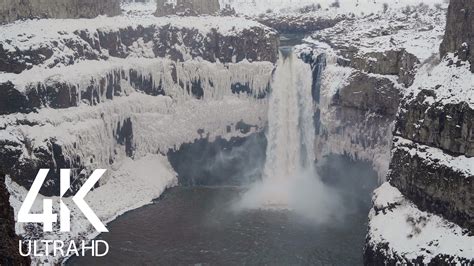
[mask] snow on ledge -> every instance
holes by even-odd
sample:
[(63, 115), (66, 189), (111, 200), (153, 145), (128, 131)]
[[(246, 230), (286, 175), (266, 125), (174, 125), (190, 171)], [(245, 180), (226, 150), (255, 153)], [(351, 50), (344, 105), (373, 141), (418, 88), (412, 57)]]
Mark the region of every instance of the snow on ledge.
[[(456, 66), (457, 58), (452, 54), (448, 54), (446, 59), (437, 64), (428, 63), (421, 67), (416, 76), (414, 84), (406, 91), (405, 95), (414, 99), (422, 89), (431, 90), (437, 97), (427, 97), (426, 102), (430, 104), (433, 104), (438, 102), (444, 105), (449, 104), (456, 104), (462, 102), (468, 103), (471, 108), (474, 108), (474, 91), (473, 87), (474, 81), (474, 75), (470, 70), (470, 66), (469, 62), (463, 62), (461, 66)], [(449, 66), (448, 66), (450, 59), (455, 63)]]
[(386, 182), (374, 192), (373, 201), (374, 206), (369, 215), (369, 239), (371, 246), (375, 247), (379, 244), (384, 243), (388, 243), (388, 256), (398, 255), (410, 260), (415, 259), (422, 255), (424, 259), (423, 263), (429, 263), (432, 259), (438, 255), (448, 255), (458, 258), (472, 259), (474, 252), (474, 236), (470, 236), (459, 226), (446, 220), (440, 216), (419, 210), (415, 205), (404, 197), (398, 189)]
[[(424, 0), (386, 0), (382, 1), (366, 0), (298, 0), (219, 0), (221, 7), (223, 7), (228, 4), (240, 13), (252, 15), (263, 13), (276, 13), (274, 14), (296, 13), (300, 9), (305, 7), (314, 5), (315, 6), (320, 5), (321, 9), (314, 14), (329, 16), (352, 13), (358, 14), (376, 12), (382, 12), (385, 8), (394, 9), (400, 9), (410, 5), (418, 5), (422, 3), (432, 6), (436, 4), (442, 4), (443, 0), (432, 0), (428, 1)], [(338, 6), (334, 3), (338, 1)]]
[(409, 153), (412, 157), (417, 156), (421, 158), (430, 162), (436, 162), (436, 164), (446, 166), (446, 167), (462, 173), (468, 178), (474, 176), (474, 157), (469, 158), (463, 155), (457, 156), (452, 156), (443, 152), (441, 149), (428, 146), (416, 143), (410, 140), (400, 137), (396, 137), (396, 141), (394, 141), (394, 149), (398, 149), (403, 150)]
[(129, 16), (124, 15), (113, 17), (102, 16), (92, 19), (46, 19), (19, 21), (13, 23), (0, 26), (0, 36), (2, 36), (0, 42), (5, 50), (14, 52), (16, 48), (23, 50), (27, 50), (32, 47), (40, 47), (44, 43), (75, 36), (74, 32), (83, 30), (87, 30), (91, 33), (99, 31), (104, 32), (116, 30), (121, 28), (156, 27), (162, 27), (168, 25), (179, 28), (185, 28), (194, 29), (205, 35), (214, 30), (224, 36), (233, 36), (245, 29), (256, 27), (266, 29), (270, 32), (274, 32), (271, 29), (255, 21), (239, 17), (218, 17), (214, 16), (182, 17), (177, 16), (167, 17), (141, 16)]
[[(100, 80), (113, 71), (123, 72), (126, 77), (126, 81), (130, 80), (129, 75), (130, 70), (139, 71), (140, 75), (144, 77), (152, 76), (155, 87), (161, 83), (168, 95), (179, 96), (187, 94), (186, 90), (180, 87), (178, 83), (182, 83), (189, 89), (196, 80), (201, 81), (205, 94), (214, 98), (231, 93), (231, 86), (236, 83), (247, 84), (251, 87), (252, 92), (257, 95), (264, 93), (270, 83), (274, 66), (271, 62), (250, 62), (245, 59), (237, 63), (214, 63), (200, 59), (188, 60), (184, 62), (176, 62), (170, 59), (162, 58), (142, 58), (138, 56), (126, 58), (111, 58), (106, 61), (82, 61), (72, 65), (59, 68), (45, 68), (38, 66), (19, 74), (7, 73), (0, 74), (0, 80), (11, 81), (19, 92), (26, 93), (27, 88), (35, 88), (37, 84), (44, 83), (63, 82), (77, 86), (79, 98), (82, 92), (88, 90), (90, 86), (94, 85), (101, 98), (106, 98), (106, 91), (100, 91)], [(176, 82), (172, 74), (176, 69), (178, 82)]]

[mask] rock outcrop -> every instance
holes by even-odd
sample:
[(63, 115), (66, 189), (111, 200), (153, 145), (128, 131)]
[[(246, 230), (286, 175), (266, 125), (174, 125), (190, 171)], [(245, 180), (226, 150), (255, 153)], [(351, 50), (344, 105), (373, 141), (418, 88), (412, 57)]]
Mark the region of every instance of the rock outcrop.
[(311, 16), (303, 14), (297, 15), (276, 15), (271, 13), (269, 14), (263, 14), (254, 18), (261, 23), (275, 29), (281, 33), (289, 33), (293, 34), (298, 33), (309, 33), (332, 27), (345, 18), (341, 17), (331, 18), (323, 18), (315, 16)]
[[(237, 27), (226, 32), (219, 31), (218, 23), (225, 23), (226, 18), (216, 18), (201, 28), (195, 28), (193, 22), (183, 25), (185, 18), (176, 18), (172, 20), (164, 18), (157, 21), (152, 18), (139, 22), (134, 23), (122, 18), (115, 18), (106, 21), (102, 28), (90, 21), (83, 23), (89, 26), (79, 26), (73, 30), (56, 25), (51, 25), (46, 21), (41, 22), (43, 27), (56, 27), (49, 38), (42, 39), (33, 32), (24, 33), (19, 37), (14, 34), (10, 38), (6, 33), (0, 41), (0, 71), (18, 74), (34, 66), (43, 65), (48, 68), (71, 65), (79, 61), (88, 60), (107, 60), (112, 57), (125, 58), (130, 56), (147, 58), (166, 57), (176, 61), (199, 57), (211, 62), (239, 62), (245, 59), (252, 61), (265, 61), (276, 62), (278, 54), (277, 52), (279, 41), (277, 33), (269, 28), (257, 23), (248, 27)], [(246, 24), (247, 20), (235, 18), (235, 23)], [(204, 20), (197, 19), (196, 23), (201, 24)], [(10, 32), (15, 29), (4, 29)], [(18, 30), (24, 30), (21, 26)]]
[(408, 87), (412, 85), (415, 77), (417, 67), (420, 63), (418, 58), (404, 49), (397, 49), (395, 50), (389, 50), (382, 52), (372, 52), (359, 54), (355, 54), (350, 59), (350, 66), (356, 69), (369, 73), (384, 75), (394, 75), (398, 76), (398, 81)]
[[(394, 148), (389, 179), (391, 184), (400, 190), (406, 197), (414, 202), (420, 209), (438, 214), (474, 232), (474, 191), (473, 174), (470, 170), (469, 164), (474, 163), (471, 159), (474, 155), (474, 114), (472, 94), (472, 84), (465, 84), (472, 80), (472, 74), (462, 69), (468, 68), (464, 65), (445, 66), (446, 60), (439, 65), (434, 68), (433, 72), (418, 76), (414, 86), (404, 98), (398, 116), (395, 130), (396, 142)], [(474, 18), (471, 13), (474, 5), (471, 1), (460, 1), (452, 0), (449, 8), (445, 37), (441, 47), (442, 52), (454, 52), (466, 42), (468, 49), (473, 37)], [(465, 162), (459, 165), (455, 162)], [(456, 95), (465, 95), (460, 97)]]
[(93, 18), (102, 15), (115, 16), (121, 14), (120, 4), (120, 0), (47, 0), (43, 1), (31, 0), (3, 0), (0, 4), (0, 24), (12, 22), (19, 19), (38, 18)]
[(220, 9), (219, 0), (157, 0), (157, 5), (156, 16), (179, 15), (191, 16), (202, 15), (210, 15), (217, 14)]
[(441, 55), (444, 56), (449, 52), (456, 53), (461, 60), (468, 60), (471, 64), (471, 71), (474, 72), (474, 2), (467, 0), (451, 0), (448, 11), (446, 29), (446, 33), (440, 48)]
[(333, 104), (345, 108), (354, 108), (366, 113), (368, 111), (380, 115), (394, 118), (397, 112), (400, 100), (401, 93), (392, 80), (384, 77), (372, 76), (359, 71), (355, 71), (348, 77), (347, 85), (343, 86), (336, 94), (333, 99)]
[[(392, 140), (391, 130), (399, 105), (403, 87), (395, 76), (378, 74), (362, 71), (340, 61), (340, 57), (325, 54), (334, 51), (322, 49), (316, 49), (309, 52), (304, 50), (301, 56), (313, 66), (313, 98), (318, 107), (314, 115), (316, 128), (317, 139), (316, 148), (320, 157), (330, 154), (347, 154), (356, 159), (370, 161), (378, 173), (380, 180), (384, 179), (388, 168), (389, 152)], [(381, 67), (374, 64), (375, 69)]]
[[(153, 77), (153, 73), (159, 72), (164, 73), (166, 67), (170, 82), (177, 82), (180, 63), (197, 57), (209, 63), (231, 63), (261, 61), (276, 62), (279, 41), (277, 33), (269, 28), (255, 22), (251, 26), (234, 27), (228, 30), (220, 30), (217, 25), (225, 22), (225, 18), (215, 17), (213, 23), (208, 19), (193, 18), (197, 24), (206, 20), (206, 25), (198, 29), (193, 28), (193, 24), (188, 26), (185, 18), (174, 18), (174, 24), (167, 18), (158, 19), (153, 17), (132, 25), (124, 18), (110, 18), (102, 28), (90, 21), (86, 21), (92, 26), (85, 28), (80, 26), (68, 32), (55, 24), (57, 32), (52, 32), (49, 38), (40, 38), (33, 33), (22, 35), (25, 39), (13, 36), (0, 40), (0, 71), (20, 75), (6, 74), (5, 81), (0, 82), (0, 114), (7, 114), (17, 112), (29, 112), (40, 107), (67, 108), (84, 102), (93, 105), (118, 95), (126, 93), (120, 81), (125, 81), (133, 88), (151, 95), (164, 95), (164, 84), (160, 83), (163, 75)], [(89, 76), (89, 82), (83, 83), (71, 82), (77, 78), (63, 79), (52, 78), (60, 74), (67, 74), (63, 67), (68, 67), (78, 73)], [(207, 84), (200, 85), (196, 82), (192, 89), (196, 97), (203, 97), (200, 92)], [(33, 75), (28, 72), (34, 66), (44, 68)], [(156, 57), (167, 58), (167, 62), (152, 62)], [(234, 18), (238, 22), (244, 24), (250, 22), (244, 19)], [(153, 68), (143, 71), (150, 63), (154, 64)], [(48, 21), (38, 21), (46, 26), (50, 25)], [(190, 71), (194, 67), (190, 63)], [(144, 58), (141, 61), (135, 58)]]
[[(438, 64), (426, 64), (415, 77), (413, 85), (404, 93), (396, 120), (388, 181), (382, 188), (375, 192), (373, 209), (370, 214), (369, 229), (364, 257), (367, 265), (390, 264), (456, 264), (469, 265), (473, 264), (474, 199), (474, 119), (472, 79), (473, 75), (464, 60), (472, 60), (472, 48), (474, 19), (472, 13), (474, 5), (472, 1), (452, 0), (449, 9), (445, 36), (440, 49), (444, 59)], [(385, 229), (395, 225), (401, 234), (406, 233), (406, 237), (394, 237)], [(455, 53), (455, 57), (446, 54), (451, 52)], [(413, 247), (407, 253), (407, 246)], [(460, 60), (454, 65), (454, 60)]]
[[(465, 246), (464, 241), (472, 243), (472, 233), (474, 229), (474, 179), (472, 146), (474, 141), (472, 100), (469, 96), (457, 98), (453, 97), (451, 93), (463, 95), (463, 90), (456, 86), (458, 77), (469, 78), (471, 74), (467, 68), (465, 72), (457, 72), (459, 67), (453, 66), (445, 66), (446, 62), (442, 62), (434, 73), (429, 75), (419, 75), (409, 93), (403, 97), (396, 121), (390, 167), (387, 186), (391, 186), (400, 195), (391, 203), (381, 201), (379, 205), (388, 206), (384, 211), (380, 211), (381, 207), (375, 205), (370, 218), (365, 258), (368, 265), (376, 265), (380, 262), (387, 263), (449, 263), (472, 264), (472, 245)], [(393, 238), (383, 229), (392, 225), (404, 228), (413, 228), (413, 233), (408, 235), (402, 240)], [(401, 240), (416, 246), (418, 250), (406, 255)], [(439, 239), (449, 238), (463, 240), (458, 249), (450, 247), (450, 242)], [(412, 215), (416, 217), (397, 222), (392, 222), (392, 215)], [(446, 79), (437, 85), (435, 75), (445, 75)], [(378, 197), (383, 198), (387, 191), (380, 191)], [(443, 86), (450, 88), (444, 90)]]
[(9, 198), (9, 193), (5, 185), (5, 175), (0, 172), (0, 265), (13, 265), (28, 266), (31, 262), (29, 257), (23, 257), (19, 254), (18, 249), (18, 243), (19, 239), (15, 232), (15, 224), (14, 213), (13, 209), (10, 205)]

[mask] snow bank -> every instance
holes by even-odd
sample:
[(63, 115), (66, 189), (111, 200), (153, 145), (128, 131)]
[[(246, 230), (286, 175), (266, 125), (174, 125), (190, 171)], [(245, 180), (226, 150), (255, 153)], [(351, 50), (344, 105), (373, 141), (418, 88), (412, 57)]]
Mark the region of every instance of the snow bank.
[(386, 251), (389, 258), (395, 255), (402, 256), (410, 260), (414, 260), (422, 255), (424, 263), (428, 263), (436, 256), (440, 254), (463, 258), (472, 259), (474, 252), (474, 236), (469, 236), (467, 232), (457, 225), (448, 221), (437, 215), (421, 211), (411, 202), (402, 195), (399, 190), (392, 186), (388, 183), (384, 183), (381, 187), (376, 190), (373, 197), (374, 209), (372, 209), (369, 215), (369, 239), (371, 246), (375, 247), (379, 244), (388, 244)]
[(257, 22), (243, 18), (237, 17), (218, 17), (214, 16), (192, 17), (183, 17), (175, 16), (171, 17), (133, 16), (121, 15), (123, 16), (109, 17), (102, 16), (92, 19), (45, 19), (18, 21), (0, 27), (0, 35), (3, 39), (7, 39), (13, 41), (10, 43), (3, 43), (5, 51), (17, 46), (20, 50), (27, 49), (35, 44), (40, 45), (44, 42), (63, 38), (68, 35), (73, 36), (75, 31), (86, 29), (90, 32), (113, 30), (119, 28), (126, 28), (131, 27), (135, 29), (138, 27), (162, 27), (168, 25), (180, 28), (187, 28), (196, 30), (204, 35), (212, 30), (215, 30), (224, 36), (231, 36), (245, 29), (253, 27), (265, 27)]
[(453, 54), (448, 54), (447, 58), (438, 64), (425, 64), (418, 72), (414, 83), (405, 93), (405, 95), (409, 100), (416, 96), (424, 89), (430, 90), (436, 97), (427, 97), (426, 102), (431, 105), (435, 103), (442, 103), (442, 105), (451, 104), (457, 104), (465, 101), (472, 108), (474, 108), (474, 91), (473, 87), (474, 81), (474, 75), (470, 70), (470, 65), (467, 61), (458, 66), (455, 63), (450, 65), (449, 61), (456, 62), (457, 60)]
[(418, 7), (406, 10), (392, 9), (383, 13), (369, 14), (355, 20), (349, 19), (341, 21), (333, 27), (316, 32), (310, 37), (306, 38), (308, 42), (313, 42), (313, 40), (318, 40), (329, 43), (332, 47), (336, 47), (342, 50), (352, 48), (359, 54), (364, 54), (372, 52), (383, 52), (389, 50), (393, 50), (406, 49), (406, 51), (414, 55), (422, 62), (439, 53), (439, 48), (444, 34), (446, 22), (446, 10), (438, 8)]

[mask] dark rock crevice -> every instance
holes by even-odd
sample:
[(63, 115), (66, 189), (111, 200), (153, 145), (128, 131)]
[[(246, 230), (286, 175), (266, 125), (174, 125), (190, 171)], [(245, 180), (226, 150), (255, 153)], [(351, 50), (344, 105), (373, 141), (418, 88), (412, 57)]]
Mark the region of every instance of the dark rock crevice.
[(15, 224), (14, 213), (13, 209), (10, 205), (9, 200), (9, 193), (6, 187), (5, 182), (5, 176), (0, 168), (0, 265), (10, 266), (11, 265), (27, 266), (31, 264), (30, 257), (24, 257), (20, 255), (18, 247), (20, 238), (16, 235), (15, 230)]

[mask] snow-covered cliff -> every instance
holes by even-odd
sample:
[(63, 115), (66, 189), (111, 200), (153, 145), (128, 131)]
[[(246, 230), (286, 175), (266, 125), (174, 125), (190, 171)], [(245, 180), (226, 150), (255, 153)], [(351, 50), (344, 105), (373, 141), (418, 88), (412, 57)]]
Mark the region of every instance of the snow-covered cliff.
[[(368, 266), (389, 263), (472, 263), (473, 254), (472, 219), (474, 189), (472, 181), (472, 146), (471, 135), (472, 75), (469, 70), (469, 64), (450, 55), (440, 61), (438, 51), (444, 35), (445, 23), (445, 10), (443, 6), (432, 7), (420, 5), (415, 7), (390, 10), (349, 20), (343, 20), (334, 26), (316, 33), (306, 40), (309, 44), (299, 48), (303, 54), (313, 65), (315, 73), (320, 76), (320, 86), (315, 88), (313, 96), (319, 104), (319, 110), (315, 116), (319, 121), (318, 151), (323, 154), (336, 153), (350, 154), (355, 158), (371, 161), (378, 172), (381, 181), (388, 180), (374, 194), (374, 206), (369, 216), (369, 228), (365, 253), (365, 262)], [(325, 58), (325, 64), (321, 65), (321, 58)]]
[[(100, 187), (88, 194), (87, 200), (102, 221), (110, 221), (125, 211), (147, 204), (160, 195), (164, 189), (177, 183), (176, 174), (165, 157), (168, 152), (197, 139), (206, 139), (211, 142), (216, 138), (245, 137), (263, 128), (266, 121), (266, 99), (278, 49), (278, 36), (275, 31), (258, 23), (241, 18), (215, 17), (171, 18), (156, 18), (149, 12), (128, 12), (124, 15), (112, 18), (104, 17), (88, 20), (52, 20), (20, 21), (0, 27), (0, 32), (5, 38), (0, 41), (0, 57), (3, 61), (0, 77), (0, 162), (7, 174), (7, 185), (11, 195), (10, 201), (17, 212), (39, 168), (52, 169), (40, 193), (44, 196), (59, 195), (59, 168), (73, 168), (72, 192), (76, 191), (94, 169), (105, 168), (110, 170), (101, 180)], [(71, 205), (73, 220), (70, 233), (56, 231), (43, 235), (47, 239), (79, 240), (94, 237), (94, 231), (78, 209)], [(28, 238), (38, 235), (38, 227), (17, 224), (17, 233)], [(35, 260), (52, 263), (62, 261), (60, 257), (43, 257)], [(241, 124), (249, 125), (250, 130), (242, 130)]]

